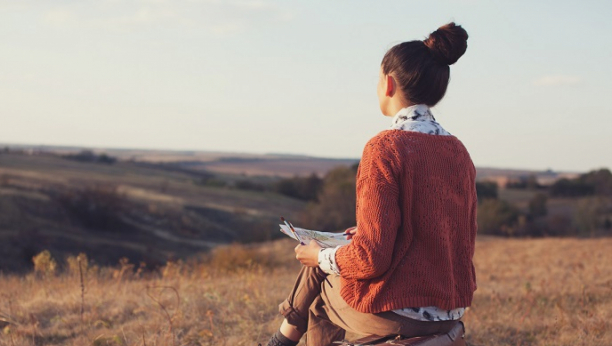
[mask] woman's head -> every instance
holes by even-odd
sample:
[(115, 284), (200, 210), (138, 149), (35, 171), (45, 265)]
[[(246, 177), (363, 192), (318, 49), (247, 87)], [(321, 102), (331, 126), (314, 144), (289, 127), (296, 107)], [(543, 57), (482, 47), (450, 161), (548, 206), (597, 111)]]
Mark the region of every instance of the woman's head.
[[(381, 63), (381, 71), (382, 77), (391, 76), (395, 88), (400, 91), (404, 101), (407, 105), (422, 104), (433, 106), (442, 99), (446, 91), (449, 80), (449, 66), (455, 63), (466, 51), (468, 34), (462, 27), (451, 22), (439, 28), (423, 41), (418, 40), (400, 43), (387, 51)], [(383, 101), (381, 99), (381, 109)]]

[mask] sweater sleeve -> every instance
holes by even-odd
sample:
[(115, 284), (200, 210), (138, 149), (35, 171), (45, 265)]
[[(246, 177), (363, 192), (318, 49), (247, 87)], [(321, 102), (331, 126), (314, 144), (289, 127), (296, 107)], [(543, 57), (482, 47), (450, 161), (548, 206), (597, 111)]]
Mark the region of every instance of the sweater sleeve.
[(399, 205), (399, 190), (397, 178), (397, 173), (394, 168), (395, 162), (392, 145), (386, 141), (382, 142), (380, 134), (369, 141), (364, 150), (357, 174), (356, 209), (357, 227), (358, 231), (353, 237), (351, 243), (338, 249), (336, 253), (336, 262), (342, 277), (349, 279), (368, 279), (375, 278), (384, 274), (390, 266), (397, 234), (401, 221), (401, 215)]

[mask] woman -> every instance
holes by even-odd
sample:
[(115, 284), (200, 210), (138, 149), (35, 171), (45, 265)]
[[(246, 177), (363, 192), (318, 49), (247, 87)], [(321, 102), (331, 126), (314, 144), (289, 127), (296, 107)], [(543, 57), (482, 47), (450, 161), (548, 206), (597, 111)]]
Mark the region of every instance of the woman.
[(471, 303), (476, 284), (472, 261), (476, 231), (476, 215), (475, 168), (465, 147), (436, 121), (429, 108), (437, 104), (445, 94), (449, 79), (449, 67), (463, 55), (467, 47), (467, 33), (462, 27), (450, 22), (432, 33), (426, 40), (405, 42), (392, 47), (383, 57), (377, 91), (382, 114), (393, 117), (391, 129), (380, 132), (366, 144), (357, 175), (357, 227), (349, 230), (352, 243), (338, 248), (322, 249), (314, 242), (296, 247), (296, 258), (304, 265), (290, 295), (278, 308), (285, 318), (279, 330), (270, 340), (269, 346), (294, 346), (307, 331), (307, 345), (332, 345), (333, 341), (342, 340), (346, 329), (359, 334), (398, 334), (409, 337), (448, 332), (457, 322)]

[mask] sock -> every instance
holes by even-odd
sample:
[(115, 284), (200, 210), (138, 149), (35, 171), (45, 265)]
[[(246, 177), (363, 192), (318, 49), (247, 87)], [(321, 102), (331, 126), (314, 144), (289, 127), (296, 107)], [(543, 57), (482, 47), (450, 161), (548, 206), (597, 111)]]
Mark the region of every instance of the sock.
[(271, 338), (267, 346), (295, 346), (299, 343), (294, 341), (293, 341), (284, 336), (280, 331), (277, 331)]

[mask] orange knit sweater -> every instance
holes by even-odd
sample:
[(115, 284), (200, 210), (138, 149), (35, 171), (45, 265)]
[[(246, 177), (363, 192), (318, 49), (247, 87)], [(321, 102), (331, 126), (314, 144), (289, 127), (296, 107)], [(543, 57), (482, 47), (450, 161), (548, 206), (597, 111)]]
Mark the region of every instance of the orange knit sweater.
[(472, 261), (477, 228), (476, 219), (477, 200), (475, 188), (475, 168), (467, 150), (455, 136), (440, 136), (397, 130), (385, 130), (369, 141), (364, 150), (357, 175), (357, 233), (350, 244), (339, 248), (336, 254), (336, 261), (341, 273), (341, 295), (348, 304), (360, 312), (375, 313), (413, 306), (434, 306), (444, 309), (451, 309), (470, 306), (476, 286), (475, 273)]

